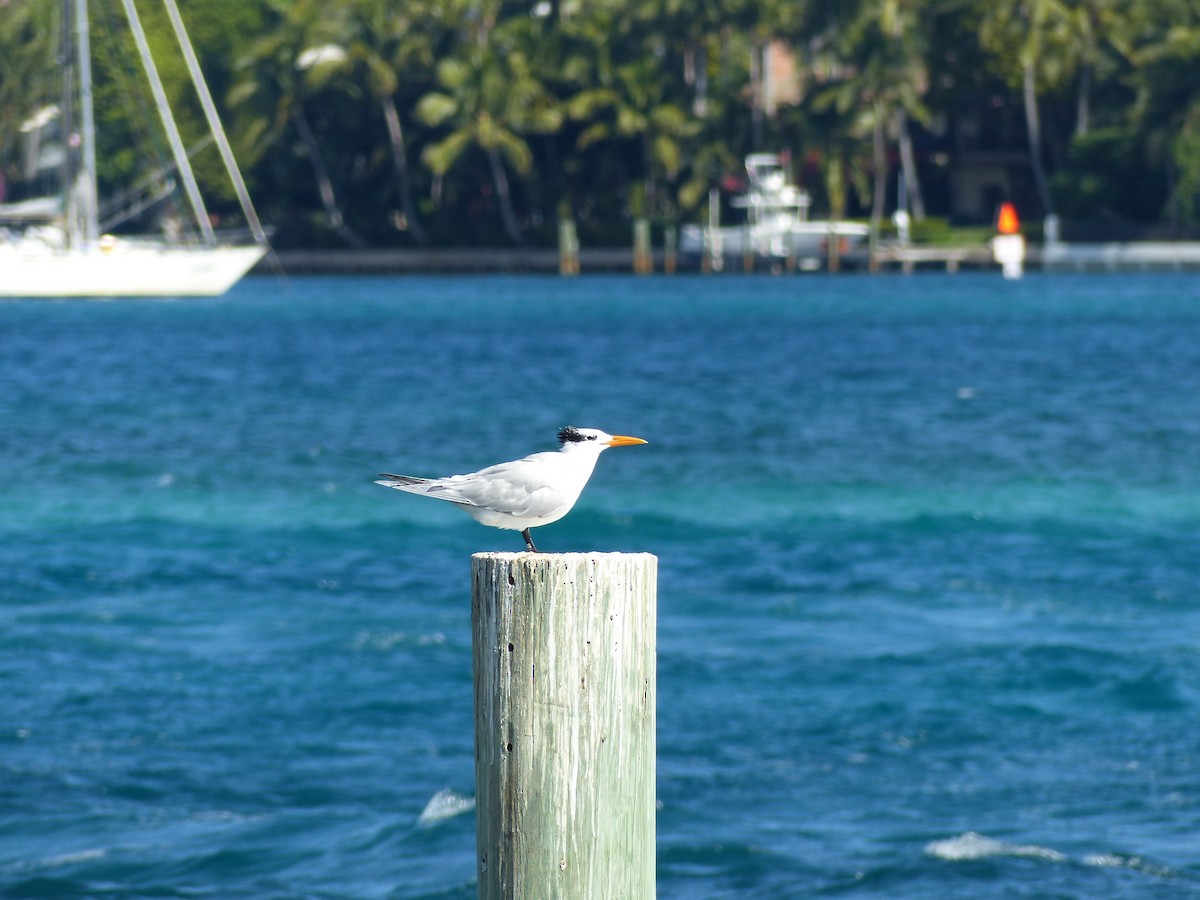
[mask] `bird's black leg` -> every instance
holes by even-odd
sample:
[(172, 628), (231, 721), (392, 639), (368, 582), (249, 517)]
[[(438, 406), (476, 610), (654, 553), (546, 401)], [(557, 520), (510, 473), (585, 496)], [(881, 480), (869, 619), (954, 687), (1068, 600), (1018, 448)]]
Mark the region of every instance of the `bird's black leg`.
[(528, 552), (539, 552), (534, 544), (530, 533), (530, 529), (526, 527), (521, 533), (525, 540)]

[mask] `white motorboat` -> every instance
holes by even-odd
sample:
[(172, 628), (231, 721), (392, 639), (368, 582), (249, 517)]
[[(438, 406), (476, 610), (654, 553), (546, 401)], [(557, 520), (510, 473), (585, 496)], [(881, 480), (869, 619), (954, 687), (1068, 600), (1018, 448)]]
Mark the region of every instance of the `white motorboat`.
[(830, 242), (835, 240), (837, 253), (844, 254), (864, 246), (869, 236), (869, 227), (864, 224), (835, 220), (813, 220), (808, 217), (811, 199), (807, 192), (789, 181), (783, 159), (777, 154), (762, 153), (749, 155), (745, 161), (748, 183), (747, 191), (733, 198), (731, 206), (747, 211), (744, 225), (720, 226), (715, 195), (710, 201), (710, 221), (707, 226), (689, 225), (681, 229), (679, 249), (682, 255), (695, 258), (707, 257), (714, 260), (751, 256), (771, 262), (793, 261), (800, 269), (818, 269), (830, 255)]

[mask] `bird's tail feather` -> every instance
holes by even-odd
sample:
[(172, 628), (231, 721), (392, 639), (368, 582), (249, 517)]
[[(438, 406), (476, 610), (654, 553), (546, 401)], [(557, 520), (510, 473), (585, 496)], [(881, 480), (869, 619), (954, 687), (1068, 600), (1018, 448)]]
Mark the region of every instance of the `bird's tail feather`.
[(385, 486), (400, 489), (406, 489), (415, 487), (419, 488), (431, 483), (432, 479), (423, 478), (385, 473), (380, 473), (379, 478), (375, 483)]
[(458, 478), (446, 479), (432, 479), (382, 473), (376, 483), (391, 488), (432, 497), (467, 506), (473, 506), (477, 504), (470, 498), (462, 495), (455, 482)]

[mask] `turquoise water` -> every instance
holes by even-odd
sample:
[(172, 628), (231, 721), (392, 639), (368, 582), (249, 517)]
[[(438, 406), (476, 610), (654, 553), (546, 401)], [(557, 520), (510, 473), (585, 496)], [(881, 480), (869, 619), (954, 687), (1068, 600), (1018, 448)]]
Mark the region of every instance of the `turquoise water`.
[(648, 438), (650, 445), (606, 453), (574, 513), (535, 534), (543, 551), (651, 551), (659, 556), (658, 888), (660, 898), (882, 897), (1174, 898), (1200, 896), (1200, 277), (1034, 276), (1017, 283), (966, 274), (907, 277), (445, 278), (250, 280), (216, 302), (0, 302), (0, 895), (7, 897), (467, 898), (475, 896), (469, 554), (521, 548), (518, 534), (483, 528), (454, 509), (373, 486), (374, 473), (449, 474), (552, 447), (558, 426), (577, 423)]

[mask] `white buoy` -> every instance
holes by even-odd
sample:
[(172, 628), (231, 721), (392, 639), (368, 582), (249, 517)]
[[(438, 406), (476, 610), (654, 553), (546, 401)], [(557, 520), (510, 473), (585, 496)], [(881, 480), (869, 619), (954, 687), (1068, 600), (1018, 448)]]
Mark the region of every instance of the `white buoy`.
[(998, 233), (991, 241), (994, 260), (1002, 267), (1003, 276), (1007, 279), (1017, 279), (1022, 277), (1026, 252), (1025, 238), (1019, 231), (1019, 222), (1013, 203), (1006, 202), (1001, 205), (997, 225)]

